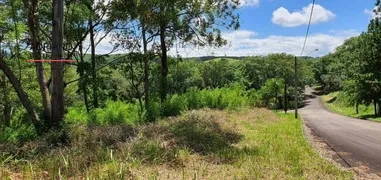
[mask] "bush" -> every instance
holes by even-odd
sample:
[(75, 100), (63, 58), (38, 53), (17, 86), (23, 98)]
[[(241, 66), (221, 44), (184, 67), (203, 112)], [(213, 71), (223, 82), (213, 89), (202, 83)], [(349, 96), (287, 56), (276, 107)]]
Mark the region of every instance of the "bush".
[(253, 107), (260, 107), (264, 106), (261, 104), (263, 104), (261, 99), (262, 99), (260, 92), (259, 92), (255, 90), (251, 90), (249, 91), (248, 92), (248, 104)]
[(129, 124), (136, 124), (142, 120), (141, 118), (142, 112), (140, 112), (140, 108), (138, 104), (137, 103), (133, 104), (129, 103), (129, 104), (124, 103), (120, 101), (107, 101), (105, 107), (103, 108), (98, 108), (93, 110), (90, 114), (90, 118), (89, 118), (92, 123), (103, 125), (109, 125), (124, 124), (122, 123)]
[(202, 99), (200, 95), (200, 90), (198, 88), (192, 87), (194, 88), (190, 88), (190, 90), (182, 96), (186, 99), (187, 103), (188, 109), (197, 109), (203, 107), (204, 107), (204, 105), (202, 101)]
[(69, 109), (69, 111), (66, 116), (66, 122), (77, 124), (77, 123), (81, 123), (101, 125), (105, 125), (128, 124), (136, 124), (142, 121), (142, 117), (143, 113), (140, 111), (140, 107), (136, 102), (135, 104), (129, 103), (127, 104), (120, 101), (107, 101), (104, 108), (98, 108), (91, 110), (88, 114), (84, 108), (73, 108)]
[(222, 98), (220, 94), (219, 89), (209, 90), (211, 89), (203, 89), (200, 93), (202, 107), (217, 108), (221, 101), (221, 97)]
[(160, 103), (156, 101), (152, 100), (151, 100), (149, 104), (149, 108), (147, 110), (146, 108), (145, 115), (145, 120), (149, 122), (153, 122), (156, 118), (160, 116), (161, 112), (159, 111), (161, 111), (160, 107)]
[(2, 131), (0, 134), (0, 143), (4, 143), (8, 142), (16, 144), (21, 144), (28, 141), (35, 139), (37, 136), (37, 135), (33, 126), (31, 125), (22, 125), (21, 127), (15, 128), (4, 127), (4, 128), (0, 130)]
[(249, 104), (247, 94), (242, 86), (238, 85), (233, 85), (235, 86), (221, 88), (211, 89), (205, 89), (201, 91), (200, 92), (201, 102), (201, 106), (203, 107), (214, 108), (223, 109), (227, 108), (231, 109), (235, 109), (247, 106)]
[(72, 107), (68, 109), (68, 113), (65, 116), (65, 121), (70, 124), (87, 124), (89, 121), (89, 117), (85, 107)]
[(200, 90), (196, 88), (192, 88), (187, 92), (181, 95), (175, 94), (171, 96), (161, 104), (153, 99), (151, 100), (149, 108), (143, 112), (140, 111), (140, 107), (138, 103), (133, 104), (131, 103), (127, 104), (119, 101), (107, 101), (105, 107), (92, 110), (88, 113), (84, 107), (69, 108), (69, 110), (66, 116), (66, 122), (71, 123), (105, 125), (128, 124), (132, 125), (144, 121), (142, 120), (152, 121), (161, 115), (165, 117), (170, 116), (175, 116), (186, 110), (203, 108), (205, 107), (215, 109), (236, 109), (249, 106), (257, 106), (261, 103), (259, 93), (255, 92), (256, 91), (247, 92), (243, 86), (238, 84), (228, 87)]
[(229, 88), (223, 88), (222, 91), (222, 101), (224, 108), (235, 109), (248, 106), (248, 101), (247, 92), (245, 91), (243, 86), (237, 85), (235, 85)]
[(176, 94), (174, 95), (163, 102), (162, 107), (162, 115), (165, 116), (172, 116), (179, 115), (182, 111), (187, 110), (187, 102), (185, 98), (184, 100), (185, 95), (183, 95), (181, 96)]

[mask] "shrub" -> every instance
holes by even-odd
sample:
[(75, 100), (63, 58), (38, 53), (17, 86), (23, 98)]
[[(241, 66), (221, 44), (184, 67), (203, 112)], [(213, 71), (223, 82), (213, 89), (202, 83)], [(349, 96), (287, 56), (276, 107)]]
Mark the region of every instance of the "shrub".
[(199, 92), (201, 93), (200, 96), (202, 100), (202, 107), (217, 108), (218, 108), (218, 104), (219, 104), (222, 98), (218, 88), (213, 90), (209, 89), (203, 89), (203, 90)]
[(194, 87), (192, 88), (190, 88), (190, 90), (182, 96), (186, 99), (187, 103), (188, 109), (197, 109), (203, 107), (204, 107), (204, 105), (202, 101), (202, 99), (200, 95), (201, 94), (199, 89)]
[(149, 104), (149, 108), (147, 110), (146, 108), (145, 115), (145, 120), (149, 122), (155, 121), (154, 120), (158, 117), (159, 117), (161, 112), (159, 111), (161, 111), (160, 107), (160, 103), (156, 101), (152, 100), (151, 100)]
[(68, 113), (65, 116), (65, 121), (70, 124), (74, 123), (75, 124), (84, 124), (88, 123), (89, 119), (89, 117), (85, 107), (71, 107), (68, 109)]
[(253, 107), (262, 107), (262, 100), (261, 100), (262, 98), (260, 92), (257, 91), (253, 89), (253, 90), (248, 91), (248, 104)]
[(120, 101), (107, 101), (105, 107), (103, 108), (98, 108), (93, 110), (90, 114), (90, 121), (96, 124), (105, 125), (109, 125), (124, 124), (122, 123), (129, 124), (135, 124), (141, 121), (141, 118), (142, 112), (140, 112), (140, 108), (138, 104), (137, 103), (133, 104), (129, 103), (127, 104)]
[(247, 106), (248, 105), (248, 101), (247, 94), (242, 86), (237, 85), (233, 85), (235, 86), (221, 88), (211, 89), (205, 89), (201, 91), (200, 90), (201, 103), (201, 107), (215, 108), (222, 109), (228, 108), (231, 109), (235, 109)]
[(34, 139), (38, 136), (37, 135), (33, 126), (31, 125), (26, 125), (26, 124), (17, 128), (13, 128), (5, 127), (2, 129), (0, 130), (2, 131), (0, 134), (0, 143), (4, 143), (8, 142), (16, 144), (20, 144)]
[(224, 108), (235, 109), (247, 106), (248, 104), (247, 92), (245, 91), (243, 86), (238, 85), (234, 85), (234, 86), (222, 89), (222, 103)]
[(128, 124), (136, 124), (142, 120), (142, 115), (144, 114), (140, 111), (140, 107), (136, 102), (135, 104), (129, 103), (124, 103), (120, 101), (107, 101), (104, 108), (98, 108), (91, 110), (88, 114), (84, 108), (70, 108), (66, 116), (66, 122), (77, 124), (85, 123), (90, 124), (105, 125)]
[(186, 99), (182, 96), (176, 94), (174, 95), (163, 102), (162, 107), (162, 115), (165, 116), (172, 116), (179, 115), (182, 111), (187, 110), (187, 103)]

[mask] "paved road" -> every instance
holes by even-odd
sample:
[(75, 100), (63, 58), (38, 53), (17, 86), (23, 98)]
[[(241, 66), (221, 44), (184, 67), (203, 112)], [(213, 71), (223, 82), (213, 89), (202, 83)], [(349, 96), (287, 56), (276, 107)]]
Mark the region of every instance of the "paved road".
[(311, 98), (307, 100), (307, 104), (304, 108), (300, 109), (300, 113), (305, 121), (307, 126), (311, 128), (315, 133), (326, 141), (329, 145), (335, 149), (345, 161), (349, 163), (350, 166), (355, 167), (361, 165), (365, 165), (370, 168), (370, 172), (374, 172), (381, 175), (381, 123), (374, 122), (352, 118), (330, 112), (324, 105), (318, 96), (313, 97), (311, 88), (307, 88), (305, 95), (311, 95)]

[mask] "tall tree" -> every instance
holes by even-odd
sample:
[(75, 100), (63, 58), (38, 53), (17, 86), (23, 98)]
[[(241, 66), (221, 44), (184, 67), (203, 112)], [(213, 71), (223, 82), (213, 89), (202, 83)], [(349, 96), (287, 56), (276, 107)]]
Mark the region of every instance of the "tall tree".
[[(52, 82), (52, 92), (51, 107), (52, 105), (51, 114), (52, 119), (51, 124), (52, 127), (58, 127), (63, 120), (64, 116), (64, 81), (63, 77), (64, 73), (64, 62), (56, 62), (51, 64)], [(64, 5), (63, 0), (53, 0), (52, 7), (53, 12), (53, 16), (52, 23), (53, 21), (52, 38), (52, 59), (57, 60), (61, 60), (63, 57), (63, 17), (64, 13), (63, 9)]]
[(365, 65), (369, 75), (367, 80), (370, 85), (370, 91), (372, 92), (371, 96), (373, 99), (375, 110), (375, 116), (381, 116), (381, 70), (380, 72), (381, 66), (381, 17), (380, 19), (381, 11), (381, 1), (377, 0), (375, 5), (376, 5), (374, 12), (377, 16), (373, 19), (372, 19), (368, 27), (369, 41), (371, 48), (367, 50), (370, 51), (370, 57)]
[[(14, 88), (22, 104), (26, 110), (28, 114), (28, 115), (37, 131), (37, 133), (40, 133), (40, 130), (41, 126), (38, 115), (35, 108), (25, 92), (22, 87), (19, 80), (17, 78), (13, 72), (9, 67), (4, 60), (4, 52), (1, 48), (1, 45), (0, 47), (0, 68), (7, 77), (10, 82)], [(0, 44), (2, 43), (3, 37), (4, 36), (0, 36)]]
[[(40, 5), (39, 0), (24, 0), (24, 5), (26, 9), (27, 15), (27, 22), (29, 30), (29, 41), (31, 45), (33, 59), (38, 60), (42, 59), (42, 49), (43, 43), (40, 37), (40, 33), (39, 33), (41, 29), (39, 21), (39, 13), (38, 9)], [(42, 99), (44, 119), (47, 121), (51, 120), (51, 101), (49, 89), (47, 79), (45, 74), (45, 70), (41, 62), (35, 62), (37, 78)]]
[(179, 41), (181, 43), (185, 44), (189, 43), (195, 46), (210, 46), (219, 47), (226, 44), (226, 40), (223, 39), (221, 35), (221, 28), (232, 29), (239, 29), (239, 15), (234, 12), (239, 7), (239, 1), (235, 0), (207, 0), (203, 1), (195, 0), (190, 1), (186, 0), (162, 0), (158, 2), (158, 11), (154, 18), (156, 21), (160, 36), (161, 62), (161, 77), (160, 96), (162, 101), (166, 98), (168, 87), (167, 81), (168, 69), (168, 59), (167, 52), (175, 40)]

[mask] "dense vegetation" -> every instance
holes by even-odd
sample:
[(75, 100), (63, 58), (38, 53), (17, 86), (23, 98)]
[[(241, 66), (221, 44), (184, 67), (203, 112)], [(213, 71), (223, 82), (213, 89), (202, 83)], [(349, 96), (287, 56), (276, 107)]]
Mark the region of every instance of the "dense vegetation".
[[(81, 124), (112, 125), (124, 123), (135, 124), (153, 121), (160, 117), (179, 115), (183, 111), (208, 107), (218, 109), (239, 109), (243, 107), (267, 107), (273, 109), (286, 109), (293, 106), (294, 93), (293, 70), (293, 56), (282, 54), (274, 54), (263, 57), (247, 57), (242, 60), (218, 59), (204, 62), (190, 59), (170, 59), (168, 76), (169, 96), (161, 103), (158, 94), (160, 81), (156, 77), (157, 72), (160, 65), (153, 58), (150, 69), (150, 90), (151, 100), (147, 109), (144, 105), (143, 84), (135, 81), (138, 75), (130, 73), (142, 72), (142, 68), (134, 63), (132, 69), (127, 67), (131, 65), (131, 61), (123, 59), (97, 71), (97, 83), (99, 87), (97, 92), (99, 108), (88, 107), (84, 101), (84, 92), (80, 91), (81, 83), (73, 83), (68, 85), (65, 90), (65, 98), (67, 106), (65, 120), (66, 124)], [(2, 102), (2, 107), (11, 106), (12, 112), (8, 123), (5, 123), (6, 107), (2, 110), (3, 119), (2, 123), (4, 132), (0, 136), (2, 142), (20, 142), (37, 136), (16, 96), (8, 82), (8, 87), (1, 90), (10, 94)], [(299, 60), (300, 66), (304, 71), (300, 71), (300, 77), (310, 77), (301, 79), (299, 91), (303, 90), (303, 85), (310, 84), (312, 80), (311, 61)], [(23, 62), (23, 77), (31, 79), (23, 81), (26, 87), (38, 86), (33, 74), (33, 64)], [(27, 91), (34, 103), (39, 101), (39, 88), (28, 88)], [(76, 67), (67, 66), (65, 78), (75, 79), (79, 77), (75, 72)], [(128, 58), (132, 55), (113, 55), (104, 60), (109, 61), (114, 58)], [(90, 93), (87, 100), (92, 102), (93, 97)], [(42, 104), (36, 104), (39, 109), (43, 110)], [(279, 68), (273, 68), (274, 63)], [(87, 90), (91, 91), (89, 86)]]
[(0, 178), (25, 179), (216, 179), (225, 178), (232, 179), (236, 178), (293, 179), (298, 179), (302, 178), (313, 179), (321, 178), (326, 179), (349, 179), (354, 175), (350, 172), (344, 171), (319, 156), (306, 141), (302, 131), (301, 120), (293, 118), (293, 115), (278, 115), (265, 109), (248, 109), (241, 111), (213, 110), (206, 109), (187, 112), (180, 116), (162, 119), (153, 124), (144, 124), (132, 127), (128, 125), (96, 126), (88, 127), (84, 125), (71, 128), (68, 134), (71, 140), (71, 146), (66, 146), (51, 148), (48, 136), (37, 141), (31, 142), (24, 146), (16, 149), (11, 146), (0, 147), (8, 152), (0, 158)]
[[(341, 91), (337, 98), (342, 98), (338, 101), (345, 103), (345, 106), (352, 106), (358, 115), (360, 113), (358, 107), (362, 105), (369, 106), (372, 104), (374, 106), (366, 109), (373, 109), (375, 117), (381, 117), (381, 57), (379, 52), (381, 51), (381, 38), (380, 34), (381, 28), (381, 21), (380, 17), (377, 17), (372, 19), (368, 27), (368, 30), (359, 36), (350, 38), (341, 46), (337, 48), (335, 52), (327, 55), (323, 57), (313, 65), (313, 70), (317, 81), (322, 87), (325, 92)], [(379, 1), (377, 1), (375, 11), (378, 16), (381, 11), (381, 5)]]
[[(380, 65), (375, 54), (366, 54), (374, 64), (359, 65), (352, 63), (360, 75), (353, 77), (353, 81), (346, 81), (347, 77), (352, 77), (349, 71), (343, 76), (337, 76), (335, 69), (344, 53), (352, 57), (354, 52), (365, 53), (339, 48), (335, 54), (329, 55), (316, 62), (302, 58), (298, 58), (298, 80), (295, 80), (294, 56), (285, 53), (248, 57), (193, 58), (171, 57), (167, 53), (176, 43), (191, 47), (201, 47), (205, 46), (220, 47), (227, 43), (221, 33), (222, 29), (234, 30), (239, 28), (239, 17), (236, 11), (240, 1), (232, 0), (151, 0), (147, 1), (133, 0), (94, 1), (90, 0), (54, 1), (28, 0), (0, 0), (0, 95), (0, 177), (23, 178), (50, 178), (54, 179), (84, 177), (99, 179), (142, 177), (158, 177), (168, 174), (175, 177), (214, 177), (231, 170), (235, 172), (229, 175), (241, 177), (318, 178), (346, 177), (351, 175), (317, 157), (304, 140), (299, 120), (291, 120), (290, 116), (282, 117), (262, 108), (287, 111), (295, 105), (294, 91), (301, 93), (305, 86), (315, 84), (315, 78), (328, 91), (346, 89), (356, 103), (379, 103), (379, 81), (375, 65)], [(107, 37), (112, 37), (113, 49), (103, 54), (96, 54), (96, 49), (100, 41)], [(74, 63), (54, 62), (50, 63), (28, 62), (29, 59), (75, 59)], [(361, 36), (368, 39), (359, 41), (368, 47), (370, 42), (376, 43), (378, 39), (369, 32)], [(362, 79), (364, 74), (361, 69), (371, 67), (375, 70)], [(377, 31), (379, 21), (374, 19), (371, 30)], [(365, 94), (356, 93), (363, 88), (373, 89)], [(360, 62), (359, 58), (351, 58), (354, 62)], [(201, 170), (193, 165), (201, 163)], [(127, 53), (116, 54), (119, 49)], [(361, 87), (353, 84), (362, 81)], [(372, 99), (363, 99), (369, 95)], [(156, 164), (159, 169), (152, 169)], [(252, 166), (259, 163), (263, 166)], [(350, 47), (357, 48), (356, 44)]]

